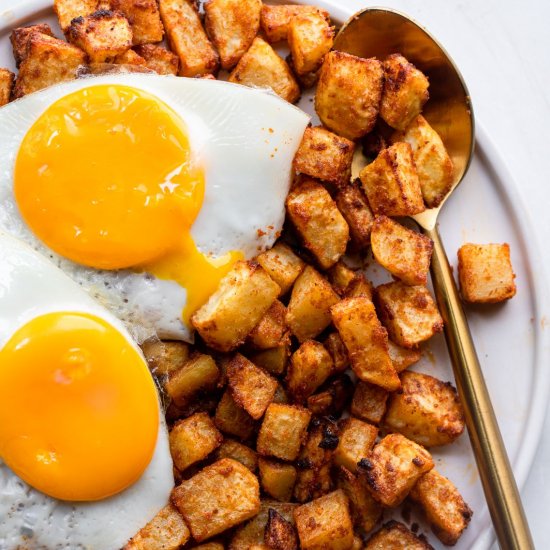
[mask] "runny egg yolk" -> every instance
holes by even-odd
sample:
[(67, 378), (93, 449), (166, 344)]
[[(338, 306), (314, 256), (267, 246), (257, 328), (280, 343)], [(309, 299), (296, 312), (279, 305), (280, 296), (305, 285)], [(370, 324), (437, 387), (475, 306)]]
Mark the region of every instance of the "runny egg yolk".
[(100, 318), (83, 313), (55, 312), (36, 317), (16, 331), (0, 351), (0, 457), (16, 474), (33, 487), (53, 497), (64, 500), (83, 501), (98, 500), (122, 491), (140, 477), (152, 458), (156, 444), (159, 420), (159, 404), (154, 382), (142, 357), (120, 332)]
[(55, 252), (78, 263), (95, 268), (108, 270), (127, 268), (148, 272), (160, 278), (174, 280), (187, 289), (187, 303), (183, 316), (185, 322), (217, 287), (220, 280), (243, 254), (232, 252), (215, 260), (198, 251), (190, 234), (190, 229), (200, 210), (204, 198), (205, 179), (203, 167), (193, 152), (185, 124), (171, 108), (154, 96), (144, 91), (122, 85), (98, 85), (84, 88), (63, 97), (48, 107), (28, 131), (19, 149), (14, 172), (14, 193), (21, 215), (37, 237)]

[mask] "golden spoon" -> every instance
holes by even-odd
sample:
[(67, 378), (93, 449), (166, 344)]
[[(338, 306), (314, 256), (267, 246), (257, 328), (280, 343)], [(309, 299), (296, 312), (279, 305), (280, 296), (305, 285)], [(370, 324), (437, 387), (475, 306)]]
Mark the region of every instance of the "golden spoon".
[[(525, 550), (534, 548), (519, 494), (513, 475), (452, 273), (436, 224), (444, 201), (437, 207), (412, 217), (434, 243), (431, 271), (436, 298), (445, 324), (445, 334), (459, 394), (464, 407), (467, 427), (489, 509), (500, 546), (503, 550)], [(474, 118), (468, 90), (458, 70), (446, 52), (430, 34), (408, 17), (390, 9), (368, 8), (357, 13), (344, 24), (335, 40), (334, 49), (367, 58), (374, 57), (381, 59), (392, 53), (400, 53), (428, 76), (430, 83), (430, 98), (422, 114), (440, 135), (454, 163), (453, 191), (464, 177), (473, 155), (474, 143)], [(357, 177), (358, 173), (367, 161), (359, 152), (354, 159), (353, 177)]]

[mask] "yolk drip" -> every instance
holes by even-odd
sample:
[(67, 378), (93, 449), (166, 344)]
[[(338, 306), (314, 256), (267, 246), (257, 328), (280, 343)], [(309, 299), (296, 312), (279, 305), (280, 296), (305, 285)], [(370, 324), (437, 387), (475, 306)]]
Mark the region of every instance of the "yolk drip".
[(154, 382), (142, 357), (120, 332), (100, 318), (82, 313), (57, 312), (36, 317), (18, 330), (0, 351), (0, 456), (16, 474), (36, 489), (58, 499), (79, 501), (96, 500), (110, 496), (126, 488), (139, 478), (151, 460), (156, 444), (159, 419), (158, 397)]

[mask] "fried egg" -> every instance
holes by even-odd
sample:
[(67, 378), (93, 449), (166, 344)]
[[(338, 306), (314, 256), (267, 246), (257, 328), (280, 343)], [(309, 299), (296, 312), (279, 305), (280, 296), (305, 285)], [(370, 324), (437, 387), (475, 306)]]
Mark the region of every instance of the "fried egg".
[(13, 237), (0, 232), (0, 548), (118, 549), (166, 504), (174, 484), (167, 432), (160, 407), (158, 393), (142, 354), (121, 322), (99, 305), (54, 265), (31, 248)]
[(290, 184), (292, 160), (310, 117), (266, 90), (252, 89), (224, 82), (140, 74), (126, 74), (84, 78), (29, 95), (0, 109), (0, 202), (0, 228), (30, 244), (36, 250), (48, 255), (58, 266), (126, 323), (138, 341), (153, 335), (193, 341), (189, 318), (216, 289), (220, 280), (240, 258), (249, 259), (273, 244), (284, 222), (284, 203)]

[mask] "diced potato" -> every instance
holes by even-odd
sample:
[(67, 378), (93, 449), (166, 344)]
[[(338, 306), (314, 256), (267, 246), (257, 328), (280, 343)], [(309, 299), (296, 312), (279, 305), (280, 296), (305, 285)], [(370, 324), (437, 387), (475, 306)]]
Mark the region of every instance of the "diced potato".
[(393, 275), (408, 285), (426, 285), (433, 247), (433, 243), (430, 238), (420, 233), (407, 228), (385, 216), (377, 216), (372, 226), (371, 237), (372, 251), (376, 260)]
[(347, 222), (349, 227), (351, 242), (354, 248), (359, 251), (364, 250), (370, 245), (370, 236), (373, 219), (373, 215), (364, 193), (357, 183), (351, 183), (341, 188), (336, 195), (335, 200), (338, 208)]
[(195, 540), (200, 542), (226, 530), (256, 515), (260, 509), (260, 500), (258, 479), (244, 466), (233, 459), (222, 459), (205, 468), (191, 478), (182, 482), (179, 486), (174, 489), (171, 496), (172, 502), (178, 509), (188, 524)]
[(26, 58), (21, 63), (14, 90), (14, 97), (19, 98), (30, 93), (50, 86), (57, 83), (75, 79), (78, 68), (86, 62), (86, 54), (78, 48), (59, 39), (40, 33), (32, 32), (28, 39)]
[(264, 252), (255, 259), (279, 286), (281, 290), (280, 295), (286, 294), (305, 267), (305, 262), (294, 253), (290, 247), (283, 243), (278, 242), (271, 249)]
[(182, 368), (189, 358), (189, 345), (183, 342), (173, 341), (147, 340), (143, 343), (141, 347), (150, 369), (152, 373), (158, 376), (167, 375)]
[(183, 518), (176, 508), (173, 505), (169, 504), (158, 512), (156, 516), (144, 527), (125, 545), (123, 550), (166, 550), (176, 550), (186, 543), (190, 537), (190, 532)]
[(288, 341), (286, 341), (279, 346), (252, 354), (250, 357), (253, 363), (270, 373), (276, 375), (284, 374), (290, 354)]
[(470, 522), (473, 512), (452, 482), (440, 474), (433, 468), (421, 477), (410, 492), (410, 497), (420, 505), (424, 511), (434, 533), (445, 545), (454, 546)]
[(29, 38), (32, 33), (35, 32), (54, 37), (54, 35), (49, 25), (45, 23), (15, 28), (10, 35), (10, 40), (12, 45), (13, 53), (17, 68), (27, 55), (27, 47)]
[(272, 497), (283, 502), (289, 501), (292, 495), (297, 476), (296, 468), (293, 465), (284, 463), (276, 460), (260, 457), (258, 462), (259, 470), (259, 477), (263, 491)]
[(232, 69), (249, 48), (259, 30), (262, 5), (261, 0), (209, 0), (204, 4), (206, 29), (209, 36), (220, 55), (221, 67), (226, 70)]
[(280, 288), (257, 263), (240, 261), (236, 263), (231, 271), (222, 278), (216, 291), (202, 307), (193, 314), (192, 323), (206, 343), (214, 349), (227, 352), (231, 351), (244, 342), (246, 337), (258, 323), (273, 303), (279, 294)]
[(296, 459), (299, 453), (301, 445), (305, 441), (307, 429), (311, 416), (311, 412), (302, 407), (283, 404), (279, 404), (271, 403), (267, 409), (259, 433), (257, 443), (257, 450), (259, 454), (266, 456), (273, 456), (283, 460), (292, 461)]
[(98, 0), (53, 0), (53, 7), (58, 19), (60, 28), (66, 33), (73, 19), (79, 17), (85, 17), (90, 15), (98, 9)]
[(279, 300), (275, 300), (259, 322), (249, 334), (247, 340), (250, 345), (257, 349), (268, 349), (283, 345), (286, 333), (286, 308)]
[(389, 354), (387, 333), (378, 320), (373, 303), (365, 295), (354, 298), (346, 298), (331, 308), (332, 318), (348, 352), (352, 368), (359, 379), (375, 384), (389, 391), (396, 391), (400, 386), (399, 378), (392, 364)]
[(351, 165), (355, 146), (354, 142), (339, 136), (320, 126), (306, 128), (299, 148), (294, 159), (294, 169), (298, 172), (322, 180), (342, 185), (348, 182), (351, 176)]
[(352, 417), (343, 420), (339, 433), (339, 442), (334, 455), (334, 462), (336, 465), (343, 466), (353, 473), (357, 471), (359, 461), (367, 456), (375, 442), (378, 432), (378, 428), (372, 425)]
[(437, 207), (449, 192), (453, 182), (453, 163), (440, 137), (423, 116), (419, 115), (404, 131), (395, 133), (392, 137), (392, 142), (408, 142), (412, 149), (424, 201), (429, 208)]
[(313, 414), (318, 416), (333, 415), (340, 416), (348, 404), (353, 393), (354, 385), (350, 378), (345, 374), (334, 380), (327, 386), (325, 390), (311, 396), (307, 400), (307, 407)]
[(381, 387), (365, 382), (359, 381), (355, 388), (355, 392), (353, 396), (351, 407), (351, 414), (361, 419), (371, 423), (378, 424), (381, 422), (386, 410), (386, 406), (389, 393)]
[(402, 388), (400, 392), (391, 395), (385, 420), (385, 424), (390, 430), (401, 433), (410, 439), (424, 446), (428, 447), (449, 444), (463, 433), (465, 426), (463, 410), (455, 388), (449, 383), (445, 383), (429, 375), (407, 371), (401, 375)]
[(328, 282), (311, 266), (307, 266), (295, 282), (288, 306), (287, 323), (292, 332), (300, 342), (314, 338), (324, 330), (331, 322), (330, 308), (339, 301), (339, 297)]
[(313, 340), (307, 340), (301, 345), (291, 357), (290, 364), (287, 376), (287, 387), (296, 402), (304, 402), (317, 388), (323, 384), (333, 371), (333, 362), (331, 356), (322, 344)]
[(190, 417), (176, 423), (169, 434), (170, 448), (171, 455), (175, 466), (182, 472), (191, 465), (205, 458), (222, 443), (223, 438), (211, 419), (206, 413), (197, 413)]
[(161, 17), (171, 49), (179, 58), (180, 62), (179, 71), (180, 76), (190, 77), (200, 75), (214, 73), (218, 68), (218, 54), (208, 38), (202, 26), (195, 4), (192, 0), (159, 0), (159, 7)]
[(10, 100), (12, 92), (15, 76), (12, 72), (6, 69), (0, 68), (0, 107), (6, 105)]
[(258, 458), (256, 452), (249, 447), (231, 439), (225, 439), (219, 447), (216, 454), (218, 459), (226, 458), (230, 458), (239, 462), (253, 472), (256, 471), (258, 464)]
[(115, 64), (126, 65), (141, 66), (147, 69), (145, 59), (143, 58), (133, 50), (129, 49), (123, 53), (116, 56), (113, 61)]
[(215, 425), (223, 432), (235, 436), (243, 440), (248, 439), (253, 433), (255, 425), (253, 418), (243, 409), (239, 407), (231, 395), (230, 391), (226, 390), (221, 399), (216, 410), (215, 417)]
[(390, 340), (388, 341), (389, 347), (389, 352), (392, 363), (396, 371), (399, 373), (406, 369), (420, 360), (421, 356), (421, 352), (418, 350), (402, 348)]
[(266, 409), (273, 399), (278, 384), (277, 380), (255, 365), (250, 361), (240, 354), (236, 354), (229, 364), (227, 370), (228, 384), (233, 398), (238, 406), (242, 407), (252, 418), (256, 420), (262, 417)]
[(391, 127), (402, 130), (408, 126), (410, 122), (418, 116), (429, 97), (428, 89), (429, 83), (425, 75), (404, 57), (399, 54), (392, 54), (385, 59), (383, 63), (385, 80), (380, 108), (380, 116)]
[(393, 341), (399, 345), (408, 348), (415, 348), (422, 342), (427, 340), (436, 333), (443, 331), (443, 321), (431, 295), (427, 288), (423, 286), (409, 286), (399, 282), (395, 282), (379, 286), (376, 290), (377, 305), (381, 320)]
[(190, 547), (194, 550), (225, 550), (225, 547), (223, 543), (217, 542), (211, 542), (207, 543), (196, 546)]
[(289, 23), (287, 38), (293, 62), (293, 66), (297, 74), (304, 75), (315, 71), (319, 69), (323, 61), (325, 55), (331, 50), (334, 39), (334, 29), (321, 12), (313, 12), (313, 13), (297, 15), (292, 18)]
[(351, 282), (356, 276), (356, 272), (351, 269), (340, 259), (337, 263), (328, 270), (328, 277), (331, 284), (334, 289), (341, 296), (345, 294), (347, 288)]
[(348, 500), (343, 491), (338, 490), (298, 507), (294, 512), (294, 516), (302, 550), (349, 550), (353, 542), (354, 537), (352, 523), (349, 510)]
[(319, 13), (328, 21), (330, 16), (326, 11), (310, 5), (263, 5), (261, 15), (261, 27), (269, 42), (272, 43), (281, 41), (287, 39), (290, 21), (296, 16), (301, 15), (315, 14)]
[(431, 456), (424, 448), (400, 434), (389, 434), (380, 441), (369, 454), (367, 458), (361, 461), (361, 466), (364, 470), (369, 489), (374, 498), (387, 507), (396, 507), (403, 501), (419, 478), (425, 473), (433, 468), (434, 464)]
[(324, 342), (324, 346), (332, 357), (334, 368), (334, 373), (340, 373), (345, 371), (349, 366), (349, 357), (345, 346), (338, 332), (333, 332), (327, 336)]
[(373, 58), (369, 59), (360, 58), (347, 53), (336, 51), (330, 51), (325, 57), (321, 70), (315, 98), (315, 109), (321, 121), (327, 128), (344, 137), (354, 140), (363, 136), (372, 130), (375, 124), (378, 113), (381, 98), (383, 82), (383, 71), (381, 62)]
[(150, 43), (159, 42), (163, 39), (164, 31), (160, 18), (158, 7), (156, 0), (109, 0), (112, 9), (120, 11), (128, 20), (131, 26), (133, 39), (132, 43), (136, 45)]
[(345, 293), (345, 297), (347, 298), (364, 297), (372, 301), (373, 297), (373, 287), (371, 282), (366, 279), (365, 275), (358, 273), (355, 277), (350, 283), (347, 288)]
[(135, 47), (135, 51), (144, 59), (148, 68), (162, 75), (177, 75), (179, 67), (179, 60), (178, 56), (161, 46), (153, 44), (143, 44)]
[(364, 547), (364, 550), (386, 550), (390, 549), (401, 550), (433, 550), (432, 546), (422, 539), (413, 534), (406, 526), (401, 523), (392, 520), (388, 522), (369, 539)]
[(300, 97), (300, 88), (287, 64), (273, 49), (270, 45), (257, 35), (248, 50), (241, 58), (229, 77), (229, 81), (240, 84), (254, 87), (269, 88), (285, 100), (292, 103)]
[(407, 216), (417, 214), (425, 210), (421, 189), (410, 145), (405, 142), (399, 142), (382, 150), (374, 161), (363, 168), (359, 175), (372, 210), (376, 214), (391, 216)]
[(264, 541), (268, 548), (280, 550), (298, 550), (298, 543), (296, 530), (291, 522), (285, 519), (282, 515), (272, 508), (270, 508), (268, 512), (268, 519), (265, 530)]
[(481, 245), (467, 243), (458, 250), (458, 275), (462, 297), (466, 301), (474, 303), (495, 303), (510, 299), (516, 294), (515, 276), (510, 259), (510, 248), (508, 244), (487, 244)]

